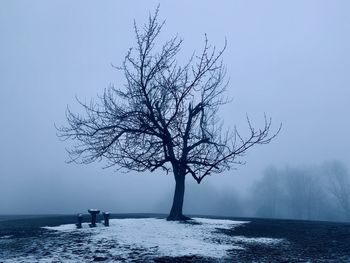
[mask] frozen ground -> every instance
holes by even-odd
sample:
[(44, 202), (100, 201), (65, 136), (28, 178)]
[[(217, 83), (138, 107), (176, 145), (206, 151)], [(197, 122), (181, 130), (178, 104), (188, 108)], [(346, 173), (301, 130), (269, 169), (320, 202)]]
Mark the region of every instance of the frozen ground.
[(350, 225), (346, 224), (298, 221), (254, 219), (240, 220), (197, 218), (189, 223), (169, 222), (162, 218), (125, 218), (111, 219), (109, 228), (100, 224), (95, 228), (89, 228), (85, 222), (82, 229), (77, 230), (74, 224), (65, 224), (75, 221), (75, 217), (57, 217), (51, 218), (4, 221), (0, 226), (0, 262), (89, 262), (93, 261), (114, 262), (260, 262), (350, 262)]
[[(104, 227), (101, 223), (95, 228), (89, 228), (88, 224), (84, 224), (82, 229), (76, 229), (75, 224), (68, 224), (51, 227), (44, 227), (48, 232), (46, 241), (38, 245), (37, 253), (31, 255), (9, 258), (4, 260), (4, 262), (35, 262), (39, 260), (43, 262), (55, 262), (61, 260), (75, 262), (83, 262), (90, 255), (92, 260), (99, 261), (121, 261), (150, 260), (163, 257), (174, 257), (195, 256), (208, 259), (224, 259), (227, 255), (227, 251), (232, 250), (244, 250), (244, 243), (258, 243), (272, 245), (281, 242), (283, 239), (261, 238), (249, 238), (241, 236), (232, 237), (217, 230), (224, 229), (228, 230), (250, 222), (242, 221), (196, 218), (189, 223), (173, 222), (155, 218), (144, 218), (132, 219), (112, 219), (110, 222), (110, 227)], [(11, 236), (4, 236), (2, 240), (10, 240)]]
[[(222, 220), (195, 218), (193, 222), (189, 223), (170, 222), (163, 219), (147, 218), (145, 219), (112, 219), (109, 228), (104, 227), (102, 224), (95, 228), (89, 228), (87, 224), (80, 230), (76, 230), (75, 225), (63, 225), (56, 227), (46, 227), (46, 229), (64, 232), (86, 232), (90, 237), (90, 242), (85, 245), (91, 249), (101, 243), (108, 247), (114, 247), (108, 250), (108, 254), (100, 253), (102, 257), (110, 258), (120, 257), (125, 258), (136, 249), (159, 256), (166, 256), (175, 257), (193, 255), (198, 255), (213, 258), (221, 258), (225, 256), (228, 249), (245, 249), (241, 246), (235, 246), (232, 238), (216, 231), (219, 229), (229, 229), (247, 222), (226, 220)], [(262, 242), (269, 242), (269, 240), (262, 240)]]

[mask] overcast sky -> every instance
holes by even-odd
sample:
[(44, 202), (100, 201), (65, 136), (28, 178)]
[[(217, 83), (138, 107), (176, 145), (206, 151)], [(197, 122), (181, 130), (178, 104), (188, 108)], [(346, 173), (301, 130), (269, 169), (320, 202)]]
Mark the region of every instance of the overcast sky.
[(109, 84), (122, 85), (126, 80), (110, 66), (121, 63), (129, 47), (134, 46), (135, 40), (132, 29), (134, 18), (139, 25), (146, 21), (149, 12), (153, 11), (160, 2), (160, 19), (166, 19), (161, 42), (178, 33), (184, 40), (181, 62), (194, 50), (202, 48), (205, 32), (212, 44), (222, 48), (226, 37), (228, 44), (224, 57), (230, 79), (228, 94), (234, 101), (222, 109), (222, 116), (227, 126), (237, 125), (244, 130), (246, 112), (256, 126), (262, 125), (264, 113), (272, 117), (276, 130), (280, 122), (284, 124), (281, 133), (271, 144), (251, 149), (245, 157), (246, 165), (217, 176), (210, 177), (202, 182), (219, 191), (246, 191), (254, 180), (260, 177), (266, 166), (311, 165), (330, 160), (340, 160), (349, 167), (350, 91), (350, 1), (291, 0), (287, 1), (248, 1), (244, 0), (222, 1), (22, 1), (7, 0), (1, 2), (0, 15), (0, 214), (21, 213), (75, 213), (94, 207), (115, 212), (156, 212), (159, 203), (170, 203), (174, 184), (172, 175), (161, 174), (121, 174), (111, 169), (101, 169), (102, 164), (80, 165), (68, 164), (65, 149), (69, 144), (59, 141), (53, 124), (65, 124), (65, 110), (67, 105), (78, 111), (74, 96), (88, 100), (103, 92)]

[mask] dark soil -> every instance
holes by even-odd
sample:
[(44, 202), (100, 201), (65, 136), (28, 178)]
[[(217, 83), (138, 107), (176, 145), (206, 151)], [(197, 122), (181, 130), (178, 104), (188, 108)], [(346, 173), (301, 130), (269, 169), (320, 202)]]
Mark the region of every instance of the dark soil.
[(341, 223), (310, 221), (284, 220), (260, 219), (250, 219), (252, 223), (243, 225), (233, 230), (220, 230), (226, 233), (224, 234), (251, 237), (259, 237), (282, 238), (289, 242), (283, 242), (277, 245), (265, 247), (260, 245), (246, 244), (246, 251), (233, 250), (230, 254), (232, 258), (240, 262), (350, 262), (350, 223)]

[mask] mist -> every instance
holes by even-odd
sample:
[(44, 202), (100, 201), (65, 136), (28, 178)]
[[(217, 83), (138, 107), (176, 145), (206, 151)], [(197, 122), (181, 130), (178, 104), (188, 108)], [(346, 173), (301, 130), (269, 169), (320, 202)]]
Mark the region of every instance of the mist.
[(350, 176), (344, 164), (334, 161), (317, 166), (309, 167), (287, 167), (280, 169), (274, 167), (270, 167), (266, 169), (261, 179), (253, 184), (251, 194), (248, 198), (251, 204), (250, 209), (251, 216), (270, 218), (287, 218), (303, 220), (343, 221), (349, 221), (350, 187)]
[[(347, 138), (350, 125), (348, 120), (350, 91), (350, 64), (350, 33), (349, 1), (246, 1), (216, 2), (208, 1), (168, 1), (126, 2), (106, 1), (102, 4), (82, 1), (37, 1), (33, 2), (5, 1), (0, 10), (0, 181), (0, 214), (66, 214), (82, 212), (94, 207), (116, 213), (133, 212), (169, 212), (174, 188), (174, 176), (162, 172), (122, 173), (115, 167), (103, 170), (104, 162), (87, 165), (67, 164), (68, 157), (65, 148), (71, 145), (58, 139), (54, 125), (64, 124), (66, 106), (80, 112), (74, 96), (84, 101), (94, 98), (110, 85), (124, 85), (125, 79), (111, 65), (119, 65), (130, 47), (134, 45), (133, 20), (141, 25), (160, 2), (160, 19), (166, 19), (162, 42), (177, 34), (184, 39), (183, 60), (202, 47), (205, 32), (211, 44), (222, 47), (227, 39), (227, 48), (224, 57), (230, 79), (227, 94), (233, 101), (222, 108), (220, 113), (227, 127), (237, 127), (245, 134), (247, 113), (253, 123), (259, 126), (264, 120), (264, 113), (271, 116), (276, 127), (283, 122), (282, 131), (272, 143), (253, 149), (241, 159), (246, 163), (222, 174), (209, 177), (198, 186), (189, 176), (186, 180), (185, 213), (197, 214), (328, 220), (350, 220), (344, 210), (346, 203), (337, 197), (337, 179), (348, 183), (349, 152), (350, 142)], [(328, 177), (331, 169), (334, 175), (333, 182)], [(330, 160), (339, 160), (336, 164), (324, 163)]]
[[(242, 217), (250, 217), (284, 219), (309, 220), (332, 221), (350, 221), (350, 175), (344, 164), (338, 161), (330, 161), (317, 165), (287, 166), (278, 168), (274, 166), (266, 167), (258, 179), (251, 184), (249, 191), (239, 194), (238, 190), (233, 192), (232, 188), (220, 189), (215, 188), (212, 184), (205, 184), (201, 185), (190, 183), (187, 186), (185, 201), (185, 210), (188, 214), (221, 216)], [(172, 192), (169, 192), (159, 204), (156, 210), (166, 213), (169, 205)]]

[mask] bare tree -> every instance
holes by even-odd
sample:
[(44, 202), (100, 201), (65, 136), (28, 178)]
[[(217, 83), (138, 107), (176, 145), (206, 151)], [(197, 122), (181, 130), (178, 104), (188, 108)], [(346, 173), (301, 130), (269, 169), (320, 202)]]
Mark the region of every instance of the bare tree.
[(167, 220), (185, 220), (189, 218), (182, 214), (186, 175), (190, 175), (199, 183), (209, 174), (216, 174), (228, 169), (234, 164), (242, 163), (237, 159), (255, 144), (267, 144), (276, 136), (279, 130), (270, 136), (271, 119), (265, 118), (265, 123), (262, 129), (255, 130), (247, 117), (250, 134), (245, 138), (236, 129), (224, 131), (217, 114), (219, 106), (228, 102), (223, 95), (228, 82), (225, 77), (226, 70), (221, 58), (226, 46), (219, 51), (209, 45), (206, 36), (203, 50), (198, 55), (194, 54), (184, 66), (179, 66), (176, 59), (183, 41), (176, 36), (166, 42), (156, 51), (155, 45), (164, 23), (158, 23), (158, 8), (141, 30), (135, 24), (136, 46), (129, 50), (121, 67), (117, 67), (125, 74), (126, 82), (124, 88), (108, 87), (97, 102), (85, 103), (79, 102), (86, 112), (82, 115), (73, 113), (68, 108), (66, 114), (68, 125), (58, 128), (60, 138), (78, 141), (68, 152), (72, 161), (86, 164), (103, 159), (107, 161), (107, 167), (114, 166), (127, 171), (154, 171), (158, 169), (173, 173), (175, 180), (175, 190), (172, 207)]
[(329, 210), (328, 201), (323, 189), (319, 174), (315, 168), (297, 167), (287, 167), (284, 169), (278, 169), (272, 166), (265, 170), (263, 177), (260, 180), (256, 182), (252, 191), (252, 197), (253, 205), (256, 209), (256, 216), (275, 218), (283, 218), (304, 219), (309, 220), (316, 219), (320, 219), (324, 216), (322, 213), (322, 209)]
[(350, 177), (346, 168), (341, 162), (330, 162), (326, 163), (323, 167), (325, 171), (328, 178), (328, 184), (329, 182), (328, 190), (336, 200), (337, 204), (343, 212), (347, 220), (350, 220)]
[(283, 177), (280, 172), (276, 167), (270, 166), (265, 170), (262, 178), (256, 182), (254, 184), (251, 191), (252, 195), (252, 205), (256, 208), (255, 215), (261, 217), (273, 218), (281, 216), (281, 210), (283, 210), (283, 203), (285, 192), (283, 188)]

